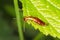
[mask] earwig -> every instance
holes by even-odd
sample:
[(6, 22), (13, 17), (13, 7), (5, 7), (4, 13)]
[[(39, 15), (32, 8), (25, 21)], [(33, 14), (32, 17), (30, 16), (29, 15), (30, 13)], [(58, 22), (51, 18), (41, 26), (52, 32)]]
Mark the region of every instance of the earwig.
[(31, 20), (42, 26), (46, 25), (46, 23), (39, 19), (39, 18), (31, 16), (27, 16), (29, 17), (24, 17), (24, 21)]

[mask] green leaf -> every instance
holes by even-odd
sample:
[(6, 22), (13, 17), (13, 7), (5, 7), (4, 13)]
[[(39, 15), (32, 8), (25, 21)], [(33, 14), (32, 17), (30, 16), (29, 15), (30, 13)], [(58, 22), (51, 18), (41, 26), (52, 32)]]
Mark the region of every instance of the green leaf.
[(56, 37), (60, 38), (60, 14), (59, 16), (60, 12), (60, 7), (59, 3), (60, 5), (60, 0), (56, 1), (58, 0), (21, 0), (23, 4), (23, 10), (24, 16), (32, 16), (37, 17), (46, 23), (48, 24), (45, 26), (38, 25), (38, 24), (32, 21), (28, 21), (28, 23), (32, 24), (32, 27), (33, 25), (35, 29), (39, 29), (42, 33), (43, 31), (43, 34), (48, 35), (48, 34), (54, 37)]

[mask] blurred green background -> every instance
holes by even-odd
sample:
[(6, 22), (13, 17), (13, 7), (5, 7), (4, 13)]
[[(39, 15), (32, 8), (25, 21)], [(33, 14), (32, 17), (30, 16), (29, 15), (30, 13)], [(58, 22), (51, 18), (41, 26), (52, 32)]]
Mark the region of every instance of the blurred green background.
[[(0, 40), (19, 40), (18, 27), (17, 29), (16, 20), (15, 12), (13, 0), (0, 0)], [(40, 32), (39, 32), (38, 28), (37, 30), (33, 29), (35, 28), (33, 27), (29, 24), (25, 23), (25, 27), (26, 28), (22, 27), (23, 31), (23, 33), (25, 40), (31, 40), (37, 36), (39, 37), (36, 39), (41, 40), (57, 40), (55, 39), (59, 40), (57, 37), (56, 39), (50, 36), (51, 35), (46, 36)], [(20, 14), (23, 13), (22, 8), (22, 3), (18, 1), (19, 8), (20, 12)], [(24, 30), (25, 28), (25, 32)]]

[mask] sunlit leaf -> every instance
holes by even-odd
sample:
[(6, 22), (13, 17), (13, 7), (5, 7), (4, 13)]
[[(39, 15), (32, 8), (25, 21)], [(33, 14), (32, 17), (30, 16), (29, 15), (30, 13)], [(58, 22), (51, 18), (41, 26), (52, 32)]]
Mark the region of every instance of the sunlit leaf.
[(54, 37), (56, 37), (60, 38), (60, 14), (59, 16), (60, 12), (60, 0), (56, 1), (58, 0), (21, 0), (23, 4), (24, 17), (25, 16), (32, 16), (37, 17), (46, 23), (48, 24), (45, 26), (38, 25), (38, 24), (32, 21), (28, 21), (28, 23), (32, 24), (32, 27), (33, 25), (35, 29), (39, 29), (42, 33), (43, 31), (43, 34), (48, 35), (48, 34)]

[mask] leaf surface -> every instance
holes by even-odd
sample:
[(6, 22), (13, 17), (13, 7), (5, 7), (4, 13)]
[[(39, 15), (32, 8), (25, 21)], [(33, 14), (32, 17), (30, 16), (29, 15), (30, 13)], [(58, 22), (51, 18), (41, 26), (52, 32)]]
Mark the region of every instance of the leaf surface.
[(38, 24), (32, 21), (28, 21), (28, 23), (32, 24), (32, 27), (33, 25), (35, 29), (39, 29), (42, 33), (43, 31), (43, 34), (48, 35), (48, 34), (54, 37), (56, 37), (60, 38), (60, 0), (56, 1), (58, 0), (21, 0), (23, 4), (23, 10), (24, 14), (22, 15), (27, 16), (32, 16), (36, 17), (40, 19), (46, 23), (48, 24), (45, 26), (38, 25)]

